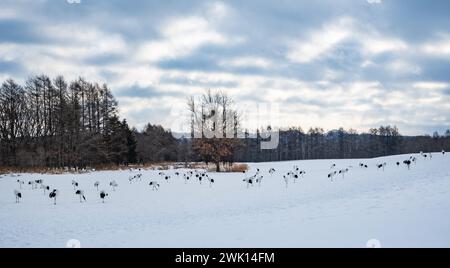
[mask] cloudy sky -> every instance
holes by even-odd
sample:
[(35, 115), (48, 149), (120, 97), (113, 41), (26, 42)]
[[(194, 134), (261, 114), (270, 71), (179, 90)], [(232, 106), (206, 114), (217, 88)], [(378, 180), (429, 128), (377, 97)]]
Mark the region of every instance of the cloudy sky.
[(441, 133), (450, 126), (450, 1), (381, 0), (265, 1), (257, 0), (235, 1), (202, 1), (82, 0), (76, 5), (77, 0), (0, 0), (0, 82), (12, 77), (20, 82), (32, 75), (44, 73), (53, 77), (60, 74), (71, 80), (81, 76), (93, 81), (108, 83), (119, 101), (121, 115), (138, 128), (149, 122), (171, 127), (176, 116), (174, 108), (185, 108), (187, 96), (201, 93), (206, 89), (221, 89), (233, 97), (239, 107), (246, 108), (261, 104), (273, 103), (278, 105), (280, 114), (279, 126), (302, 126), (303, 130), (315, 125), (329, 130), (340, 126), (364, 131), (382, 124), (397, 125), (403, 134)]

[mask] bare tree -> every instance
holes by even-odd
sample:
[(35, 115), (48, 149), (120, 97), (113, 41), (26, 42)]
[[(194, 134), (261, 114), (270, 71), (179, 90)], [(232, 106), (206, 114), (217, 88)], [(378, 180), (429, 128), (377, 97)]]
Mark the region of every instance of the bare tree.
[(201, 160), (207, 163), (211, 162), (215, 164), (217, 172), (220, 172), (220, 163), (232, 163), (234, 160), (234, 153), (236, 149), (240, 144), (237, 136), (239, 124), (238, 112), (234, 108), (232, 99), (228, 95), (223, 92), (213, 92), (209, 89), (196, 102), (192, 96), (188, 101), (188, 108), (191, 115), (190, 119), (191, 129), (192, 144), (193, 150)]

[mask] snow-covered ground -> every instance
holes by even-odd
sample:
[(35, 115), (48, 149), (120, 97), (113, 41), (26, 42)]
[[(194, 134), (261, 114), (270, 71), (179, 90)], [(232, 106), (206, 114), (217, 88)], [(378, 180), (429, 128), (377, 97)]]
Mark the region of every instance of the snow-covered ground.
[[(367, 242), (372, 239), (380, 241), (382, 247), (450, 247), (450, 154), (435, 153), (430, 161), (417, 154), (418, 162), (408, 170), (404, 164), (397, 168), (395, 162), (408, 159), (410, 155), (396, 156), (366, 160), (314, 160), (250, 164), (252, 175), (258, 167), (264, 176), (261, 187), (255, 186), (248, 189), (243, 181), (244, 174), (210, 174), (216, 181), (212, 187), (206, 182), (191, 181), (186, 185), (183, 179), (174, 177), (167, 183), (158, 176), (158, 171), (143, 171), (143, 181), (130, 184), (128, 180), (129, 176), (138, 172), (114, 171), (58, 175), (23, 174), (19, 177), (7, 175), (0, 178), (0, 247), (65, 247), (68, 240), (75, 239), (80, 241), (82, 247), (310, 247), (366, 247)], [(19, 188), (16, 179), (26, 180), (44, 179), (44, 183), (61, 191), (56, 206), (41, 189), (33, 190), (25, 184), (22, 190), (23, 197), (20, 204), (16, 204), (13, 191)], [(307, 172), (305, 178), (286, 187), (281, 176), (292, 169), (295, 164)], [(337, 169), (353, 166), (344, 178), (338, 175), (333, 183), (327, 177), (332, 163), (336, 163)], [(87, 203), (80, 203), (71, 184), (72, 179), (78, 180), (87, 197)], [(108, 191), (109, 196), (103, 204), (93, 184), (98, 180), (101, 188)], [(159, 180), (161, 185), (160, 191), (153, 191), (147, 183), (151, 180)], [(109, 186), (110, 180), (116, 180), (120, 186), (113, 192)], [(387, 162), (386, 171), (378, 170), (374, 165)], [(276, 168), (276, 173), (271, 176), (267, 173), (270, 167)], [(360, 162), (368, 163), (369, 168), (365, 169), (358, 166)], [(170, 175), (176, 171), (166, 171)]]

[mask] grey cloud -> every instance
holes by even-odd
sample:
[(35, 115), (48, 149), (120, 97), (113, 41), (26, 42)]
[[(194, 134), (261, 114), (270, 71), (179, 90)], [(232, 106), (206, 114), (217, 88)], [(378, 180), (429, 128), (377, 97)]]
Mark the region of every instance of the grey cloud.
[(16, 20), (0, 20), (0, 43), (39, 43), (43, 41), (43, 37), (40, 37), (38, 33), (34, 31), (33, 26), (25, 22), (20, 21)]
[(190, 79), (186, 77), (180, 77), (176, 78), (168, 77), (163, 77), (160, 79), (160, 83), (165, 84), (174, 84), (190, 86), (199, 87), (206, 88), (204, 89), (211, 88), (229, 88), (238, 86), (239, 85), (235, 82), (231, 81), (202, 81), (194, 79)]
[(0, 73), (4, 72), (9, 73), (16, 74), (16, 75), (21, 73), (22, 71), (23, 73), (23, 67), (19, 64), (14, 62), (8, 61), (2, 61), (0, 58)]
[[(232, 46), (203, 45), (189, 54), (152, 63), (152, 67), (160, 73), (152, 87), (126, 86), (113, 89), (119, 98), (131, 97), (153, 99), (167, 96), (182, 99), (190, 92), (163, 91), (164, 86), (171, 85), (202, 88), (236, 89), (240, 91), (239, 100), (259, 102), (264, 100), (262, 93), (279, 89), (278, 79), (295, 79), (310, 84), (313, 90), (325, 91), (357, 82), (380, 81), (381, 85), (377, 97), (382, 98), (397, 90), (402, 90), (410, 97), (420, 97), (422, 93), (409, 86), (418, 81), (434, 81), (450, 83), (450, 57), (433, 57), (417, 52), (423, 42), (435, 41), (437, 33), (449, 33), (450, 17), (447, 13), (450, 8), (450, 1), (384, 1), (379, 5), (370, 5), (365, 1), (326, 0), (322, 1), (307, 1), (231, 0), (222, 2), (230, 8), (230, 16), (213, 24), (214, 30), (228, 37), (242, 37), (244, 41)], [(55, 36), (45, 36), (41, 30), (50, 26), (78, 25), (82, 29), (96, 29), (106, 36), (119, 35), (130, 49), (127, 53), (98, 54), (88, 57), (77, 55), (77, 62), (60, 62), (66, 65), (77, 64), (78, 69), (88, 68), (107, 82), (120, 80), (123, 75), (123, 66), (140, 67), (133, 56), (133, 50), (143, 43), (161, 39), (159, 29), (168, 18), (205, 15), (205, 8), (212, 1), (143, 1), (106, 0), (84, 1), (78, 5), (70, 5), (65, 1), (24, 1), (2, 0), (2, 7), (14, 10), (19, 15), (15, 18), (0, 19), (0, 75), (10, 74), (22, 79), (30, 74), (26, 71), (35, 64), (26, 59), (12, 61), (1, 57), (6, 48), (1, 44), (30, 45), (30, 53), (33, 44), (63, 47), (71, 46), (71, 40), (62, 40)], [(325, 54), (311, 62), (302, 64), (289, 62), (285, 57), (291, 40), (305, 40), (312, 31), (320, 30), (322, 25), (343, 16), (350, 17), (363, 27), (371, 28), (383, 36), (393, 37), (403, 40), (411, 49), (404, 51), (396, 51), (367, 56), (360, 45), (352, 40), (337, 44)], [(285, 104), (303, 104), (351, 114), (353, 105), (364, 105), (369, 107), (367, 127), (390, 119), (389, 114), (397, 114), (397, 111), (387, 109), (363, 97), (350, 99), (348, 107), (331, 100), (300, 98), (289, 99)], [(245, 57), (259, 57), (267, 59), (273, 64), (266, 68), (227, 66), (220, 62)], [(156, 107), (151, 110), (150, 118), (140, 113), (128, 113), (129, 121), (139, 125), (150, 120), (165, 121), (154, 116), (165, 117), (164, 112)], [(408, 117), (405, 109), (405, 120), (396, 122), (409, 132), (446, 128), (439, 124), (430, 125), (418, 123), (406, 124)], [(201, 74), (225, 73), (234, 76), (232, 80), (191, 79), (188, 73), (196, 71)], [(387, 67), (396, 61), (420, 67), (421, 72), (395, 72)], [(266, 82), (241, 88), (240, 79), (249, 75), (264, 77)], [(429, 106), (427, 111), (446, 113), (445, 108)], [(375, 64), (364, 68), (360, 65), (368, 59)], [(450, 95), (450, 90), (440, 90), (443, 98)], [(137, 76), (131, 79), (146, 79), (145, 75)], [(135, 83), (135, 80), (119, 84), (123, 85)], [(46, 54), (49, 58), (58, 56)], [(35, 55), (35, 59), (45, 55)]]
[(151, 86), (146, 87), (142, 87), (137, 85), (133, 85), (133, 86), (128, 87), (115, 91), (115, 92), (118, 97), (128, 97), (149, 98), (156, 98), (166, 96), (177, 96), (180, 94), (176, 92), (173, 92), (170, 93), (158, 90), (155, 88)]

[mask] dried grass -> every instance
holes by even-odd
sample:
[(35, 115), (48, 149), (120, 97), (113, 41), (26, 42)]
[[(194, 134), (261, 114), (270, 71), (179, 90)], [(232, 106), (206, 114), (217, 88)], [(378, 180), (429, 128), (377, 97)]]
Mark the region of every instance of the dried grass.
[[(203, 169), (212, 172), (216, 172), (216, 166), (213, 164), (207, 164), (200, 162), (181, 163), (177, 162), (162, 162), (160, 163), (149, 163), (138, 165), (115, 165), (111, 164), (105, 165), (98, 165), (84, 169), (78, 169), (65, 167), (63, 168), (28, 167), (19, 168), (15, 167), (0, 167), (0, 174), (21, 173), (53, 174), (59, 174), (70, 173), (77, 174), (98, 171), (107, 171), (135, 169), (152, 170), (164, 170), (185, 168), (190, 169)], [(248, 165), (246, 164), (235, 163), (231, 165), (222, 163), (220, 167), (222, 172), (242, 172), (248, 170)]]

